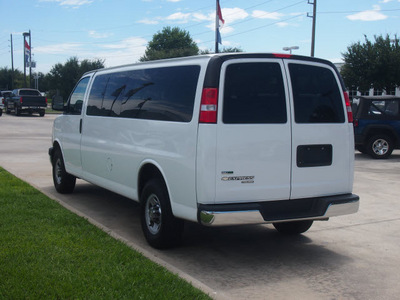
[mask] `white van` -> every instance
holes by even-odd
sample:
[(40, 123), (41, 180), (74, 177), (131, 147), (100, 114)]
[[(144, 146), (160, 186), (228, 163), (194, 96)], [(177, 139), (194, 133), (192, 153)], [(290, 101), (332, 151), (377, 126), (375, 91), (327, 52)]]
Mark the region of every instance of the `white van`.
[(69, 193), (73, 191), (77, 177), (142, 203), (142, 229), (147, 240), (152, 247), (163, 248), (176, 245), (182, 234), (184, 220), (198, 222), (208, 226), (257, 223), (272, 223), (278, 231), (289, 234), (302, 233), (309, 229), (314, 220), (325, 220), (330, 217), (358, 212), (359, 196), (352, 194), (354, 155), (352, 115), (349, 99), (339, 74), (333, 64), (324, 60), (300, 56), (277, 54), (241, 54), (210, 55), (150, 62), (93, 71), (85, 74), (77, 84), (64, 107), (62, 102), (52, 104), (65, 112), (54, 121), (52, 146), (49, 151), (53, 169), (53, 177), (56, 190), (61, 193)]

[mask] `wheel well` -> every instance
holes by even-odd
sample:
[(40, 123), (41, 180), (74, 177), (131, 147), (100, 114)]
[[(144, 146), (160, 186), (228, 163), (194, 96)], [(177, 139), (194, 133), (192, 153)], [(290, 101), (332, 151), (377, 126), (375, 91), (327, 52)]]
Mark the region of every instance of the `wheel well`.
[(61, 150), (61, 148), (59, 144), (57, 143), (59, 142), (54, 142), (53, 145), (53, 150), (51, 154), (51, 161), (53, 161), (54, 154), (57, 150)]
[(164, 184), (166, 187), (166, 184), (162, 174), (158, 168), (152, 164), (148, 163), (142, 167), (139, 173), (138, 180), (138, 196), (140, 201), (140, 196), (142, 192), (144, 187), (148, 181), (154, 178), (159, 178)]
[(383, 129), (373, 128), (368, 131), (367, 140), (368, 141), (372, 136), (377, 135), (386, 135), (390, 137), (392, 141), (396, 144), (398, 143), (398, 139), (397, 138), (393, 132), (387, 129)]

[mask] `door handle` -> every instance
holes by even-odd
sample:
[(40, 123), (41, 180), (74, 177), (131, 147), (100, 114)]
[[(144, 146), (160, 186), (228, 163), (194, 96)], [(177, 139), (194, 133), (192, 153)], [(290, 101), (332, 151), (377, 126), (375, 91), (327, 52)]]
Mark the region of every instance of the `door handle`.
[(80, 119), (79, 132), (81, 135), (82, 131), (82, 119)]

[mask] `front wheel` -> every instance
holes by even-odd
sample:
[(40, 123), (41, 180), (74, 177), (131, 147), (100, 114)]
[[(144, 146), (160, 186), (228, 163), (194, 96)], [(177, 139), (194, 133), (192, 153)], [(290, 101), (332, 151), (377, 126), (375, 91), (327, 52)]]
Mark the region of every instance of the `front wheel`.
[(72, 193), (74, 189), (76, 182), (76, 177), (66, 172), (64, 162), (62, 155), (61, 150), (57, 149), (54, 154), (52, 162), (53, 168), (52, 167), (53, 182), (55, 187), (57, 191), (58, 192), (62, 194)]
[(378, 135), (376, 135), (371, 137), (368, 141), (367, 148), (368, 153), (372, 158), (379, 159), (384, 159), (388, 158), (391, 154), (393, 150), (393, 144), (392, 140), (389, 136), (382, 134)]
[(181, 240), (183, 229), (183, 221), (174, 217), (172, 213), (168, 192), (163, 181), (159, 179), (151, 179), (145, 186), (141, 195), (141, 224), (144, 235), (148, 243), (154, 248), (161, 249), (169, 248), (178, 245)]
[(289, 222), (273, 223), (273, 225), (277, 231), (283, 234), (288, 235), (293, 235), (300, 234), (305, 232), (312, 226), (313, 222), (312, 220), (306, 220), (302, 221), (293, 221)]

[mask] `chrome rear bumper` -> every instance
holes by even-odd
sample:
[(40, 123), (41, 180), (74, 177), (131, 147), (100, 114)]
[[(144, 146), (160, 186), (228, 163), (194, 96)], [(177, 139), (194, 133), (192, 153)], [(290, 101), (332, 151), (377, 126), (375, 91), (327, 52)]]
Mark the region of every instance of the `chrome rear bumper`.
[(356, 213), (359, 208), (359, 196), (352, 194), (345, 194), (343, 195), (314, 198), (292, 200), (272, 201), (257, 203), (223, 204), (215, 205), (199, 205), (198, 216), (198, 221), (202, 224), (208, 226), (222, 226), (269, 223), (304, 220), (324, 220), (330, 217)]

